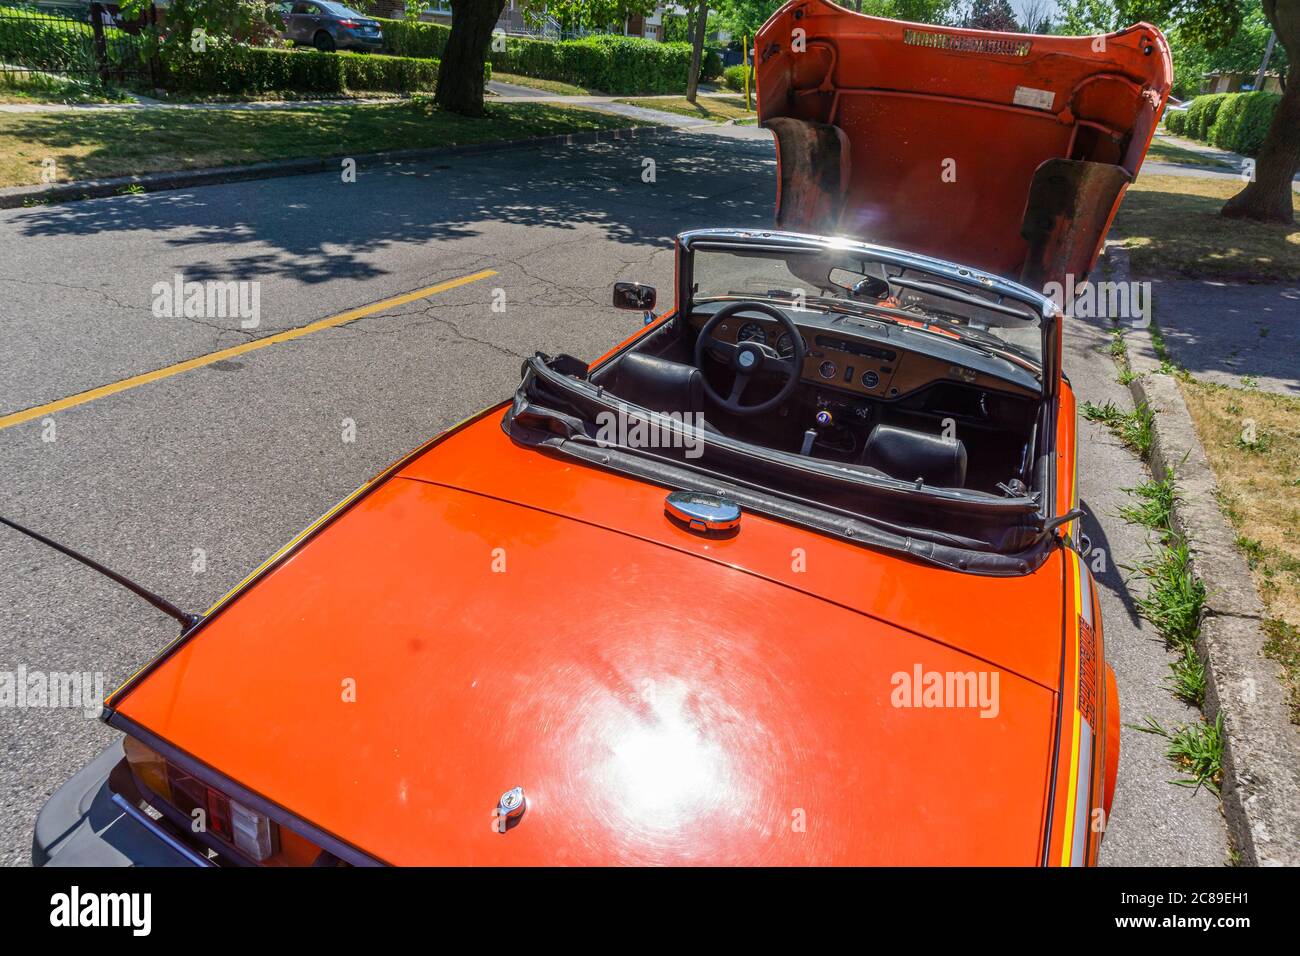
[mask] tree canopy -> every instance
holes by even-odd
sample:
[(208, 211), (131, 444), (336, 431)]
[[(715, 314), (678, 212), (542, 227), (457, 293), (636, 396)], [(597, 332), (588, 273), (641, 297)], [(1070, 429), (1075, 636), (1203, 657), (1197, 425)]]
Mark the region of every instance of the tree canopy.
[[(1144, 19), (1164, 29), (1170, 44), (1175, 73), (1174, 92), (1180, 98), (1192, 97), (1199, 91), (1203, 75), (1212, 70), (1251, 72), (1259, 67), (1272, 28), (1258, 0), (1198, 0), (1194, 4), (1177, 0), (1060, 0), (1057, 33), (1083, 35), (1112, 31)], [(1270, 60), (1269, 68), (1286, 76), (1289, 66), (1287, 51), (1278, 43)]]
[(522, 0), (520, 6), (527, 18), (539, 23), (545, 14), (555, 19), (564, 31), (575, 31), (580, 28), (588, 29), (621, 26), (630, 17), (652, 14), (656, 7), (656, 0)]
[(1013, 8), (1008, 0), (974, 0), (962, 22), (962, 26), (975, 29), (1002, 31), (1017, 31), (1020, 25)]

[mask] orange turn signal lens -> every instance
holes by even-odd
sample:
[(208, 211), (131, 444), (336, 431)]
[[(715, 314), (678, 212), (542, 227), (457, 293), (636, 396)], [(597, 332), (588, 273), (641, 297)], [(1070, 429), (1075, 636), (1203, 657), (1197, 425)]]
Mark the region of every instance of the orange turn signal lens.
[(167, 766), (163, 756), (132, 737), (128, 736), (123, 739), (123, 746), (128, 764), (138, 780), (160, 798), (171, 801), (172, 795), (167, 773)]

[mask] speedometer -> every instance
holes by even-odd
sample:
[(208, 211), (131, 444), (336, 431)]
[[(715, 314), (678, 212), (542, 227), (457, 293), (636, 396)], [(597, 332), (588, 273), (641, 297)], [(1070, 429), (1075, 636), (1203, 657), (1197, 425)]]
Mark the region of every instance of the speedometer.
[(767, 338), (766, 333), (761, 325), (757, 323), (751, 322), (742, 326), (737, 334), (737, 342), (753, 341), (759, 344), (766, 344)]
[[(792, 357), (794, 354), (794, 349), (792, 336), (788, 333), (783, 333), (779, 338), (776, 344), (776, 348), (779, 355), (784, 358)], [(806, 347), (806, 343), (803, 343)]]

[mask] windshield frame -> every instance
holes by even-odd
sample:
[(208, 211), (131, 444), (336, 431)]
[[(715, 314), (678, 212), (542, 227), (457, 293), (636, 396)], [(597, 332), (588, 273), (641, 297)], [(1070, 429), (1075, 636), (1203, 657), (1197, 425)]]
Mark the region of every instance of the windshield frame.
[[(718, 249), (747, 247), (757, 250), (767, 248), (775, 252), (796, 252), (845, 254), (928, 274), (944, 283), (968, 289), (973, 293), (991, 293), (1020, 302), (1038, 316), (1040, 332), (1041, 378), (1043, 398), (1049, 398), (1055, 393), (1059, 376), (1057, 340), (1060, 326), (1060, 310), (1052, 300), (1018, 283), (957, 263), (840, 237), (829, 237), (775, 230), (701, 229), (681, 233), (677, 239), (677, 265), (676, 312), (687, 320), (694, 311), (694, 255), (698, 248)], [(978, 348), (977, 341), (963, 337), (963, 343)], [(949, 329), (952, 323), (941, 320), (936, 324)], [(874, 312), (872, 317), (889, 318)], [(849, 299), (845, 305), (858, 305)]]

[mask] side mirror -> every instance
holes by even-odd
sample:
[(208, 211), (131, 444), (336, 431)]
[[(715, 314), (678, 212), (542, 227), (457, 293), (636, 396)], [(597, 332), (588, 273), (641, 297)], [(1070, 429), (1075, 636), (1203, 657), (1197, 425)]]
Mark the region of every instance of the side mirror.
[(656, 304), (657, 294), (654, 287), (631, 282), (616, 282), (613, 288), (612, 304), (615, 308), (645, 312), (651, 312)]

